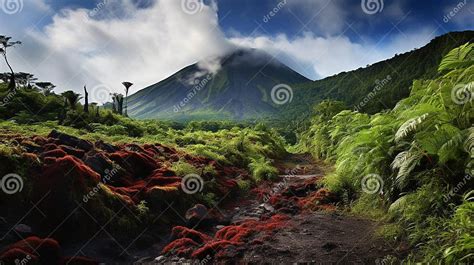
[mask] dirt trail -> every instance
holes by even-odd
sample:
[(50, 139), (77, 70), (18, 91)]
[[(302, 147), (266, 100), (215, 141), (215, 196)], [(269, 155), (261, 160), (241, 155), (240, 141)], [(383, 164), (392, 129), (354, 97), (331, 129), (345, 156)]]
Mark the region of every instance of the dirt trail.
[[(382, 240), (375, 238), (374, 233), (378, 225), (371, 221), (347, 215), (336, 210), (334, 211), (304, 211), (292, 216), (289, 226), (278, 231), (262, 244), (251, 248), (245, 252), (241, 261), (245, 263), (280, 263), (287, 264), (291, 263), (344, 264), (374, 264), (388, 254), (393, 254), (393, 249)], [(309, 156), (295, 155), (284, 161), (274, 161), (279, 167), (284, 186), (278, 183), (273, 185), (278, 187), (272, 190), (276, 193), (285, 191), (285, 187), (300, 186), (309, 179), (319, 178), (323, 176), (325, 170), (319, 166)], [(297, 194), (304, 197), (305, 195)]]

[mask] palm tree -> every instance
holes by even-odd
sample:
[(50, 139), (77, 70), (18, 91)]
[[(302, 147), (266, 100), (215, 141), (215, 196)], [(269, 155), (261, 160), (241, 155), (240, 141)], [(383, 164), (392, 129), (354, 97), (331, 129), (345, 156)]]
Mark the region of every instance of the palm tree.
[(64, 97), (65, 101), (65, 105), (71, 109), (72, 111), (76, 110), (76, 107), (79, 102), (79, 101), (81, 98), (80, 94), (78, 94), (72, 91), (67, 91), (61, 94)]
[(122, 83), (125, 87), (125, 91), (126, 95), (125, 100), (125, 110), (124, 115), (127, 116), (128, 116), (128, 97), (129, 89), (132, 85), (133, 87), (133, 83), (129, 82), (124, 82)]
[(18, 41), (12, 42), (14, 41), (10, 41), (12, 37), (8, 37), (0, 35), (0, 52), (3, 56), (5, 60), (5, 61), (11, 72), (11, 77), (9, 87), (10, 90), (14, 90), (16, 87), (15, 78), (15, 74), (8, 60), (7, 55), (7, 50), (10, 46), (11, 48), (22, 43)]

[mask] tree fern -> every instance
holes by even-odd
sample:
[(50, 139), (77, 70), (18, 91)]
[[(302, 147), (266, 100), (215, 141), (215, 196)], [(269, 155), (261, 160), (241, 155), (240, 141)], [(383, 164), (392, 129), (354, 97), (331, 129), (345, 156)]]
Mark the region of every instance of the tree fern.
[(454, 49), (447, 54), (443, 59), (439, 66), (438, 71), (452, 70), (461, 67), (472, 65), (474, 62), (474, 56), (473, 52), (474, 48), (474, 44), (466, 43), (466, 44)]
[(430, 114), (426, 113), (418, 117), (414, 118), (413, 118), (405, 122), (398, 130), (395, 136), (395, 140), (398, 142), (406, 137), (410, 134), (418, 130), (421, 126), (424, 121), (428, 118), (429, 115)]
[(424, 154), (414, 143), (410, 149), (410, 150), (399, 153), (395, 158), (391, 165), (391, 166), (394, 171), (398, 171), (395, 181), (395, 184), (401, 189), (405, 188), (408, 183), (411, 179), (410, 180), (410, 175), (415, 168), (420, 162)]
[(472, 127), (468, 129), (466, 135), (466, 139), (464, 145), (465, 150), (470, 154), (471, 159), (474, 159), (474, 127)]

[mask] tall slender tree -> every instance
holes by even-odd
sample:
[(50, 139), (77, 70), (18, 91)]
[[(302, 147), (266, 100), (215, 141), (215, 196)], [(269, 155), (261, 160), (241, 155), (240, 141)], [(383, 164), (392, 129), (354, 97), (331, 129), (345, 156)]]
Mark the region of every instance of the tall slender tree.
[(85, 113), (89, 113), (89, 93), (88, 93), (86, 85), (84, 87), (84, 97), (85, 101), (84, 106), (84, 111)]
[(133, 83), (129, 82), (123, 82), (122, 84), (124, 85), (125, 89), (125, 95), (126, 93), (125, 102), (125, 108), (124, 115), (127, 116), (128, 116), (128, 95), (130, 87), (133, 86)]
[(15, 74), (12, 67), (9, 62), (7, 56), (7, 49), (21, 44), (21, 42), (17, 41), (10, 41), (12, 37), (8, 37), (0, 35), (0, 52), (4, 58), (6, 63), (9, 68), (11, 72), (10, 82), (8, 88), (13, 91), (16, 87), (15, 76)]

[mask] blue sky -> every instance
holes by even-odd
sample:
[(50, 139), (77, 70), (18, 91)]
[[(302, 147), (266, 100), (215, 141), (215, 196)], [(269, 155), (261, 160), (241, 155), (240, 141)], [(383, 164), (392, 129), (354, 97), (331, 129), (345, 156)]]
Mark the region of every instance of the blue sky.
[[(209, 58), (221, 55), (238, 46), (263, 49), (310, 79), (318, 79), (344, 71), (355, 69), (425, 45), (436, 36), (452, 31), (474, 30), (474, 0), (441, 1), (375, 0), (204, 0), (143, 0), (97, 0), (93, 1), (73, 0), (11, 0), (21, 4), (21, 8), (12, 12), (0, 12), (0, 35), (8, 35), (22, 41), (23, 45), (11, 53), (12, 61), (18, 70), (32, 72), (42, 79), (58, 84), (60, 90), (72, 89), (79, 90), (85, 82), (111, 90), (118, 86), (117, 76), (125, 76), (137, 84), (134, 89), (139, 89), (159, 81), (188, 65), (203, 60), (203, 68), (215, 72), (219, 69)], [(195, 3), (199, 3), (196, 10), (187, 10)], [(0, 71), (6, 70), (4, 65), (0, 63)]]

